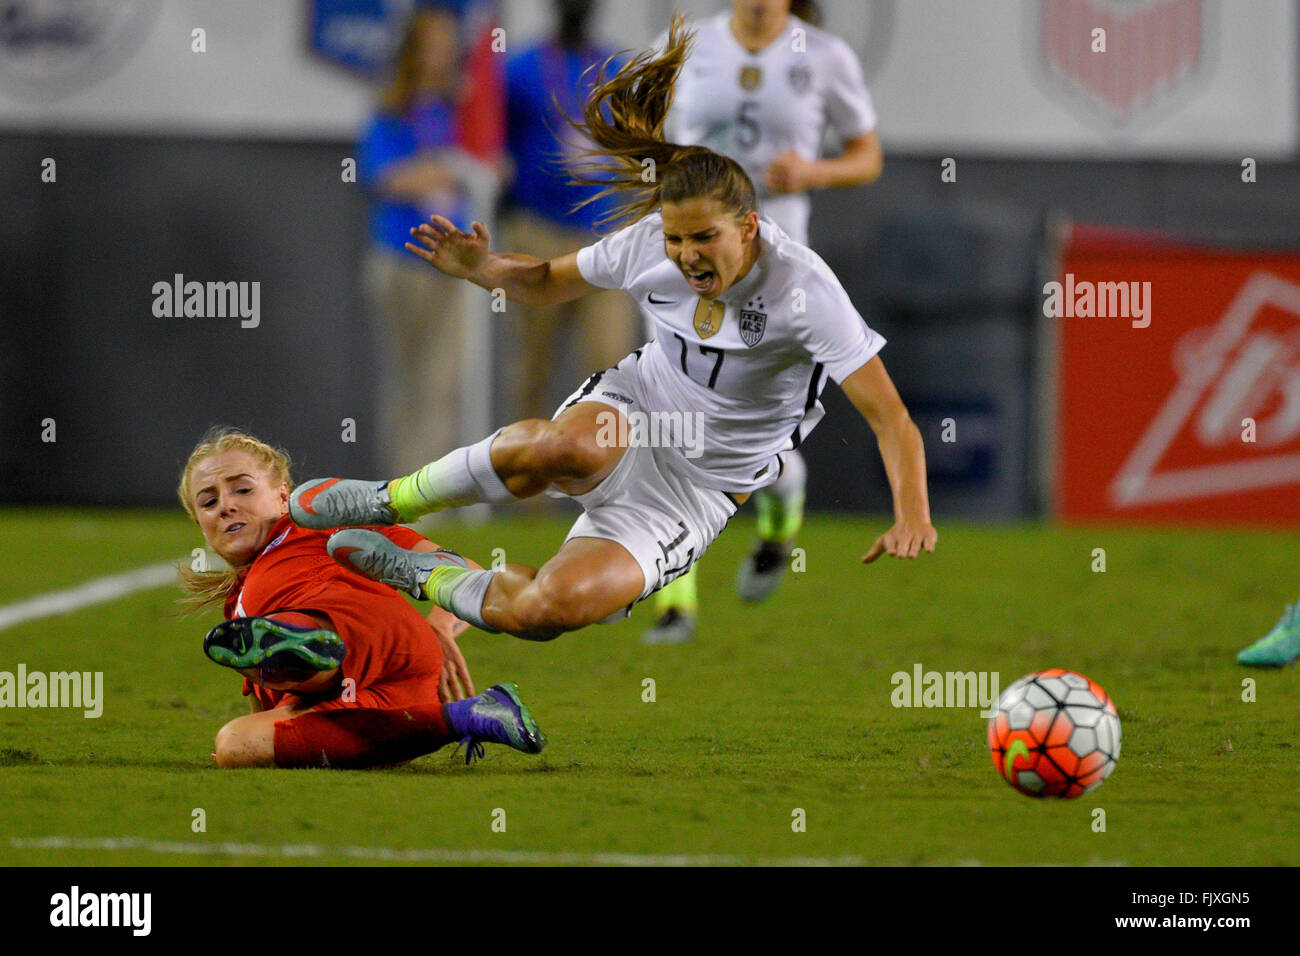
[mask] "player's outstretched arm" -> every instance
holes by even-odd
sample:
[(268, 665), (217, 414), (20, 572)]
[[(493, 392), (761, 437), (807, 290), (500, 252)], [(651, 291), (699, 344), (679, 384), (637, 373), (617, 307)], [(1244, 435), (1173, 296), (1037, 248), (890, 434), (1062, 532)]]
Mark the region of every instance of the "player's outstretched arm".
[(578, 270), (576, 252), (555, 259), (547, 260), (528, 255), (495, 253), (489, 249), (490, 236), (485, 225), (477, 221), (471, 224), (472, 232), (461, 232), (449, 219), (434, 215), (428, 222), (411, 231), (413, 241), (405, 243), (405, 248), (448, 275), (470, 281), (488, 290), (502, 289), (509, 300), (528, 305), (553, 305), (569, 301), (600, 290), (585, 281)]
[(897, 557), (914, 558), (923, 551), (934, 552), (938, 535), (930, 521), (923, 442), (919, 430), (912, 421), (878, 355), (840, 383), (846, 395), (867, 421), (875, 433), (890, 485), (894, 502), (895, 524), (877, 539), (862, 560), (868, 564), (884, 553)]

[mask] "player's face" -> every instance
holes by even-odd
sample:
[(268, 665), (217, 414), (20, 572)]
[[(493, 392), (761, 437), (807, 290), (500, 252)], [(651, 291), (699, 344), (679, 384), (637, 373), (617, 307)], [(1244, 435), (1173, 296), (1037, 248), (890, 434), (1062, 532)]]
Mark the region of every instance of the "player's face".
[(190, 484), (199, 525), (209, 546), (233, 567), (250, 563), (268, 540), (272, 526), (288, 511), (289, 488), (286, 483), (274, 484), (265, 465), (255, 457), (243, 451), (226, 451), (210, 455), (195, 466)]
[(747, 273), (756, 253), (753, 246), (757, 233), (757, 213), (751, 212), (739, 222), (733, 212), (713, 198), (695, 198), (677, 202), (661, 203), (665, 249), (668, 258), (682, 271), (693, 291), (702, 297), (716, 298)]
[(416, 56), (422, 84), (435, 87), (443, 85), (457, 61), (457, 26), (454, 16), (441, 11), (420, 16), (414, 28), (417, 32)]
[(791, 6), (790, 0), (732, 0), (733, 16), (743, 20), (757, 29), (763, 29), (779, 22), (788, 14)]

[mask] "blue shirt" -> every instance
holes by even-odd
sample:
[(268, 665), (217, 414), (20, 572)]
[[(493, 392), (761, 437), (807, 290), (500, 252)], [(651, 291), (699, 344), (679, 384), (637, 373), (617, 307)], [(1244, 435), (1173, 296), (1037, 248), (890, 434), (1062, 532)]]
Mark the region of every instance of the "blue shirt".
[[(552, 39), (514, 54), (507, 63), (508, 148), (515, 162), (516, 178), (507, 197), (515, 204), (548, 219), (573, 228), (595, 230), (595, 221), (611, 211), (619, 202), (619, 197), (608, 197), (574, 212), (572, 206), (599, 191), (598, 187), (572, 186), (563, 160), (577, 149), (591, 144), (582, 142), (556, 108), (556, 100), (567, 116), (581, 120), (583, 104), (594, 86), (595, 68), (584, 78), (586, 68), (599, 65), (614, 51), (594, 46), (569, 51)], [(606, 71), (609, 76), (623, 64), (617, 61)]]
[(468, 228), (466, 199), (462, 192), (435, 204), (433, 196), (428, 206), (391, 200), (376, 192), (378, 183), (392, 166), (426, 149), (450, 148), (458, 145), (455, 109), (445, 101), (436, 100), (414, 106), (405, 117), (381, 112), (372, 119), (359, 144), (358, 171), (360, 182), (372, 191), (373, 198), (370, 214), (370, 235), (374, 242), (401, 251), (410, 237), (409, 230), (426, 221), (433, 213), (444, 215), (463, 228)]

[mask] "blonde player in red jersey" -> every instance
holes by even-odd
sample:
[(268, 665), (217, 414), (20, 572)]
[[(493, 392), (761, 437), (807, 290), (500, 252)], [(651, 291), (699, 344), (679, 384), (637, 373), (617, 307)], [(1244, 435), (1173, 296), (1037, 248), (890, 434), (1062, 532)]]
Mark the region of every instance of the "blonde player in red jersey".
[[(299, 528), (288, 518), (289, 468), (287, 455), (247, 434), (221, 430), (202, 440), (189, 457), (178, 489), (181, 502), (211, 548), (229, 564), (226, 571), (202, 572), (181, 568), (182, 582), (192, 607), (221, 604), (227, 619), (208, 633), (203, 647), (210, 660), (241, 672), (253, 712), (229, 722), (216, 734), (215, 757), (222, 768), (267, 766), (361, 768), (405, 762), (457, 740), (468, 745), (466, 758), (482, 754), (482, 742), (502, 743), (528, 753), (539, 752), (546, 741), (512, 684), (496, 685), (478, 697), (454, 635), (466, 625), (438, 607), (425, 619), (392, 589), (349, 573), (331, 559), (324, 546), (329, 534)], [(395, 544), (417, 551), (436, 551), (436, 545), (405, 527), (381, 529)]]

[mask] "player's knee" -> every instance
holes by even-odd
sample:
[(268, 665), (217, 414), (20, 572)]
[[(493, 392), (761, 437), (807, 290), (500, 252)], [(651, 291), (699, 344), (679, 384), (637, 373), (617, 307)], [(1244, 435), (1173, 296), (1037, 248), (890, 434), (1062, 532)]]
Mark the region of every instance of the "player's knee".
[(566, 632), (579, 629), (597, 622), (601, 616), (593, 612), (594, 589), (580, 584), (570, 587), (556, 586), (560, 583), (539, 577), (521, 593), (515, 603), (515, 618), (521, 635), (533, 640), (550, 640)]
[(246, 725), (240, 718), (229, 722), (218, 731), (214, 743), (214, 753), (218, 767), (222, 769), (235, 769), (244, 767), (267, 766), (268, 762), (248, 734)]
[(214, 754), (218, 767), (224, 769), (239, 767), (238, 757), (240, 750), (240, 733), (236, 721), (231, 721), (225, 725), (218, 731), (214, 743)]
[(598, 443), (595, 434), (588, 429), (572, 423), (550, 422), (543, 431), (539, 445), (539, 451), (552, 472), (575, 478), (589, 477), (604, 467), (609, 452)]

